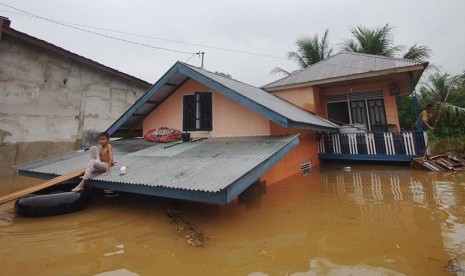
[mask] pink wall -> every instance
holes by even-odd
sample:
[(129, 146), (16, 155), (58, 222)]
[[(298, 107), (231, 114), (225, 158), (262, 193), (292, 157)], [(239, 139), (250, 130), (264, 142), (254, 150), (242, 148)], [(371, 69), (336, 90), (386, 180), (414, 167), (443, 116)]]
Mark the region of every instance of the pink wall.
[(221, 137), (270, 135), (270, 121), (262, 116), (238, 104), (224, 96), (193, 80), (189, 80), (150, 114), (143, 120), (143, 133), (151, 129), (162, 127), (167, 127), (182, 130), (183, 96), (197, 92), (212, 92), (213, 130), (209, 132), (204, 131), (200, 132), (191, 132), (192, 137)]

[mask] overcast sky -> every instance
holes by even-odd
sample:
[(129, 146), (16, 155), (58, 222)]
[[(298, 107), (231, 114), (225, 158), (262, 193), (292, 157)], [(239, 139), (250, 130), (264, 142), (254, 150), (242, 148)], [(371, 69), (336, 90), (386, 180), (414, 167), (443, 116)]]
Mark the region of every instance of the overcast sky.
[[(380, 27), (388, 23), (394, 26), (394, 39), (396, 44), (409, 46), (415, 43), (429, 46), (433, 52), (430, 62), (441, 67), (442, 71), (452, 74), (462, 73), (465, 69), (465, 0), (392, 0), (388, 1), (338, 0), (315, 1), (293, 0), (278, 1), (264, 0), (236, 0), (232, 1), (186, 0), (156, 1), (142, 0), (120, 1), (110, 0), (76, 1), (54, 0), (0, 0), (0, 15), (10, 18), (12, 28), (52, 43), (103, 64), (153, 83), (158, 80), (177, 60), (200, 66), (200, 56), (157, 49), (114, 40), (21, 14), (22, 12), (3, 5), (8, 5), (48, 19), (91, 26), (158, 38), (147, 38), (83, 27), (79, 28), (148, 45), (191, 53), (205, 51), (204, 67), (208, 70), (229, 73), (234, 78), (259, 87), (280, 77), (269, 73), (276, 66), (292, 71), (298, 68), (295, 62), (286, 59), (287, 52), (296, 50), (295, 41), (302, 38), (324, 33), (325, 29), (329, 28), (329, 41), (337, 53), (343, 39), (351, 37), (350, 28), (360, 25), (368, 27)], [(273, 57), (248, 54), (239, 52), (257, 53)], [(166, 40), (182, 41), (187, 43), (170, 42)], [(218, 50), (214, 48), (230, 49), (235, 51)], [(206, 45), (195, 46), (190, 44)]]

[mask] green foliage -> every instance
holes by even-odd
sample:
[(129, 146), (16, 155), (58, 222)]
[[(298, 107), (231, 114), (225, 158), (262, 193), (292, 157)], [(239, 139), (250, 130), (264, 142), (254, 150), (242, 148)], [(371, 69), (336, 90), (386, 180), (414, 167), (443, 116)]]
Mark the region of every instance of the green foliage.
[[(298, 40), (296, 43), (297, 47), (297, 52), (288, 52), (288, 58), (297, 62), (300, 68), (305, 68), (309, 66), (325, 59), (331, 55), (333, 49), (329, 46), (328, 35), (329, 31), (327, 28), (321, 40), (317, 34), (312, 37)], [(271, 74), (277, 74), (290, 75), (291, 73), (281, 68), (277, 67), (271, 71)]]
[[(341, 50), (344, 51), (394, 57), (406, 47), (401, 45), (395, 45), (393, 37), (393, 26), (387, 24), (379, 28), (369, 28), (360, 25), (351, 29), (352, 37), (343, 41)], [(324, 34), (321, 38), (317, 34), (312, 37), (301, 39), (296, 42), (297, 47), (297, 51), (288, 52), (288, 58), (297, 62), (300, 69), (305, 68), (329, 57), (334, 49), (329, 45), (328, 36), (329, 31), (327, 28)], [(428, 46), (415, 44), (409, 48), (401, 57), (407, 59), (422, 60), (430, 57), (431, 51)], [(287, 76), (292, 73), (279, 67), (275, 67), (270, 74), (279, 74)]]
[(413, 98), (412, 96), (402, 96), (396, 98), (398, 114), (401, 129), (407, 131), (416, 130), (415, 123), (416, 118), (414, 105)]
[[(420, 94), (419, 99), (420, 111), (424, 109), (427, 104), (432, 103), (435, 107), (431, 124), (436, 124), (433, 136), (439, 139), (465, 138), (465, 74), (452, 77), (446, 73), (437, 73), (429, 76), (427, 83), (420, 87)], [(408, 98), (412, 99), (412, 106), (398, 99), (398, 106), (399, 120), (402, 127), (411, 123), (411, 118), (416, 118), (411, 113), (413, 104), (413, 100), (410, 95)]]
[[(352, 52), (394, 57), (403, 50), (406, 46), (399, 45), (395, 45), (392, 32), (394, 27), (388, 24), (387, 24), (379, 28), (369, 28), (361, 26), (357, 26), (356, 28), (352, 28), (351, 31), (353, 38), (344, 40), (342, 50)], [(417, 60), (426, 59), (430, 57), (431, 51), (428, 46), (415, 44), (409, 47), (407, 51), (402, 56), (401, 58)]]
[(393, 27), (388, 24), (387, 23), (384, 27), (378, 28), (373, 29), (361, 26), (357, 26), (356, 28), (352, 28), (351, 31), (353, 38), (345, 40), (343, 44), (343, 50), (353, 52), (393, 57), (396, 53), (400, 51), (401, 47), (394, 45), (392, 31)]
[(295, 61), (299, 64), (301, 68), (305, 68), (309, 66), (325, 59), (332, 53), (332, 48), (330, 48), (328, 40), (328, 34), (329, 30), (327, 28), (323, 36), (320, 40), (317, 34), (310, 38), (301, 39), (296, 42), (298, 48), (297, 52), (288, 52), (288, 58)]
[(405, 54), (404, 52), (403, 58), (406, 59), (419, 60), (423, 60), (429, 58), (431, 55), (431, 51), (428, 46), (414, 44), (413, 46), (409, 47), (409, 48)]

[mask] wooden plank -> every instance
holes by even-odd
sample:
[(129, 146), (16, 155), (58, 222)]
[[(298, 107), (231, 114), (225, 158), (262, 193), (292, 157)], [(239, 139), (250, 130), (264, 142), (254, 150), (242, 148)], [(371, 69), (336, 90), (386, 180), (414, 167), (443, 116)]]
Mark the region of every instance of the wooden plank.
[(86, 169), (82, 167), (82, 169), (77, 170), (64, 175), (59, 176), (49, 180), (43, 183), (17, 191), (14, 192), (4, 196), (0, 197), (0, 204), (3, 204), (21, 197), (25, 195), (33, 193), (46, 188), (63, 182), (79, 176), (83, 175)]

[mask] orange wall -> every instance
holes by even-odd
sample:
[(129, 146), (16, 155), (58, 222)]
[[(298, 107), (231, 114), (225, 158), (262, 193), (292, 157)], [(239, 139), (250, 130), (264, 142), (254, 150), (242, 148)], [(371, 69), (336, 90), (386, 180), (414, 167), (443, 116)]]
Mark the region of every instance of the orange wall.
[(322, 88), (318, 87), (312, 87), (294, 88), (273, 92), (273, 94), (290, 102), (309, 111), (314, 112), (325, 118), (327, 117), (327, 113), (325, 99), (324, 95), (326, 94), (350, 92), (360, 92), (374, 90), (382, 90), (384, 99), (387, 124), (392, 124), (396, 125), (399, 131), (399, 122), (395, 97), (389, 94), (388, 85), (390, 81), (378, 81), (359, 84), (334, 86)]
[(310, 85), (309, 87), (294, 88), (286, 90), (273, 92), (273, 95), (277, 96), (294, 104), (306, 110), (311, 112), (315, 112), (315, 103), (313, 93), (313, 89)]
[(143, 133), (151, 129), (162, 127), (167, 127), (182, 130), (183, 96), (197, 92), (212, 92), (213, 131), (208, 132), (204, 131), (200, 132), (191, 132), (192, 137), (206, 136), (211, 137), (253, 136), (270, 134), (270, 124), (269, 120), (258, 114), (238, 104), (222, 95), (195, 81), (189, 80), (150, 114), (143, 120)]
[(265, 181), (269, 184), (279, 181), (293, 175), (300, 173), (300, 165), (311, 160), (312, 164), (312, 169), (319, 166), (320, 162), (318, 158), (317, 148), (316, 133), (315, 131), (308, 131), (292, 129), (286, 129), (274, 123), (271, 123), (271, 135), (290, 135), (300, 133), (299, 140), (299, 144), (287, 155), (267, 172), (260, 178), (261, 181)]

